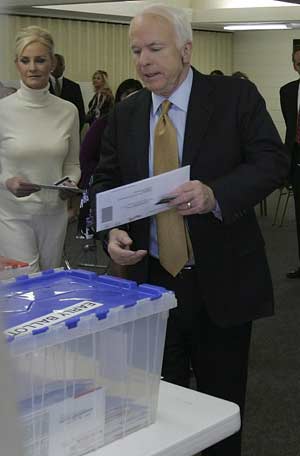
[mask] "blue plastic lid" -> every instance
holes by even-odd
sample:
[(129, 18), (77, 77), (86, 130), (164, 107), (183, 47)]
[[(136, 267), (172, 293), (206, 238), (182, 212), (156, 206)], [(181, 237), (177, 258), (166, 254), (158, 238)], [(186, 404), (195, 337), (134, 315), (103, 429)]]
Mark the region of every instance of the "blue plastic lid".
[(36, 319), (39, 319), (40, 326), (32, 325), (31, 335), (42, 333), (48, 329), (47, 318), (54, 324), (62, 323), (59, 321), (55, 322), (57, 315), (63, 315), (65, 325), (69, 328), (76, 327), (81, 316), (93, 313), (100, 319), (106, 318), (111, 308), (121, 307), (125, 308), (134, 306), (139, 301), (146, 298), (158, 300), (166, 290), (162, 288), (145, 284), (137, 286), (136, 282), (109, 276), (97, 276), (96, 273), (82, 270), (63, 270), (59, 271), (49, 270), (34, 276), (22, 276), (0, 286), (0, 310), (4, 316), (4, 323), (5, 329), (13, 328)]

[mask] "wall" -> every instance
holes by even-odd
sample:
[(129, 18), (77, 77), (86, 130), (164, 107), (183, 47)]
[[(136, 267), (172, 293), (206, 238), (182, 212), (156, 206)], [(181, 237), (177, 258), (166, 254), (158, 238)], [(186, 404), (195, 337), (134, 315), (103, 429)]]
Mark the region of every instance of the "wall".
[(299, 31), (295, 30), (286, 30), (282, 31), (250, 31), (238, 32), (234, 34), (233, 45), (233, 64), (234, 70), (239, 70), (247, 73), (250, 79), (256, 84), (266, 101), (268, 109), (283, 139), (285, 132), (285, 126), (280, 107), (279, 88), (289, 81), (297, 79), (298, 75), (293, 69), (291, 60), (292, 46), (293, 39), (299, 38)]
[[(128, 43), (128, 25), (46, 18), (19, 16), (0, 15), (0, 42), (6, 44), (1, 46), (0, 63), (3, 70), (0, 76), (0, 80), (14, 82), (19, 79), (14, 64), (14, 41), (17, 31), (24, 26), (33, 25), (39, 25), (49, 30), (53, 35), (56, 45), (56, 51), (64, 55), (66, 60), (66, 76), (81, 83), (85, 103), (92, 95), (91, 76), (96, 69), (105, 69), (108, 73), (111, 86), (114, 91), (122, 80), (129, 77), (137, 77), (134, 68)], [(201, 31), (194, 31), (194, 40), (193, 64), (204, 73), (209, 72), (213, 69), (219, 68), (230, 74), (232, 67), (232, 34)]]

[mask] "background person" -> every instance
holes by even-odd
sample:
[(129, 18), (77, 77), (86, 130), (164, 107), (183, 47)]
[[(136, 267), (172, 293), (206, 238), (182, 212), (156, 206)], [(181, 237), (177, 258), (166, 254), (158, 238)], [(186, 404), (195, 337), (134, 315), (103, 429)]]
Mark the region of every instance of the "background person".
[(116, 91), (115, 98), (115, 102), (117, 103), (123, 100), (132, 94), (133, 94), (142, 89), (143, 87), (140, 81), (132, 78), (130, 78), (121, 82)]
[(107, 78), (108, 78), (107, 72), (102, 70), (98, 70), (93, 74), (92, 81), (94, 88), (95, 94), (90, 101), (88, 105), (88, 111), (86, 116), (86, 120), (90, 125), (97, 119), (107, 115), (112, 108), (114, 103), (114, 99), (113, 94), (109, 86)]
[(249, 77), (244, 73), (240, 71), (236, 71), (232, 73), (232, 77), (237, 78), (249, 80)]
[[(80, 149), (80, 157), (81, 177), (79, 186), (84, 189), (88, 188), (90, 179), (98, 164), (101, 152), (101, 141), (103, 133), (107, 123), (107, 115), (104, 115), (95, 121), (88, 130), (82, 142)], [(121, 101), (132, 94), (143, 88), (142, 84), (137, 80), (130, 78), (121, 82), (116, 91), (115, 98), (116, 103)]]
[[(90, 184), (91, 177), (95, 171), (101, 155), (101, 143), (103, 134), (107, 124), (108, 114), (94, 121), (93, 123), (87, 132), (80, 147), (80, 157), (81, 177), (79, 185), (82, 189), (88, 189)], [(78, 225), (78, 235), (81, 237), (86, 237), (86, 235), (89, 231), (87, 220), (89, 221), (91, 216), (90, 211), (90, 202), (87, 193), (82, 195), (80, 207)], [(115, 102), (117, 103), (134, 94), (143, 87), (140, 81), (130, 78), (121, 82), (116, 91), (115, 98)]]
[(65, 185), (72, 186), (78, 182), (80, 176), (79, 159), (79, 127), (78, 112), (74, 105), (49, 93), (49, 75), (54, 66), (53, 39), (47, 30), (33, 26), (22, 29), (16, 37), (16, 55), (15, 62), (21, 78), (21, 88), (14, 94), (0, 100), (0, 189), (1, 195), (0, 218), (0, 228), (1, 238), (0, 255), (28, 262), (33, 271), (57, 267), (61, 265), (61, 258), (67, 223), (67, 208), (65, 198), (71, 194), (66, 190), (61, 191), (41, 189), (34, 184), (51, 184), (67, 175), (70, 179)]
[(72, 103), (77, 107), (79, 115), (80, 132), (85, 122), (85, 112), (84, 103), (80, 86), (79, 84), (63, 76), (65, 69), (65, 61), (64, 57), (60, 54), (55, 53), (55, 66), (50, 75), (50, 93), (51, 93), (59, 97)]
[[(285, 121), (286, 127), (285, 142), (291, 158), (291, 163), (289, 180), (292, 186), (294, 199), (296, 220), (299, 265), (294, 269), (288, 272), (286, 275), (289, 279), (300, 278), (300, 118), (299, 114), (300, 100), (299, 90), (300, 92), (299, 77), (298, 79), (287, 84), (280, 88), (280, 100), (282, 113)], [(292, 59), (294, 69), (300, 76), (300, 48), (293, 50)]]
[[(160, 285), (175, 291), (179, 306), (170, 312), (167, 331), (162, 374), (165, 380), (188, 387), (191, 364), (200, 391), (239, 403), (243, 415), (252, 320), (273, 314), (273, 290), (262, 237), (255, 215), (254, 206), (282, 183), (288, 171), (288, 159), (277, 131), (266, 109), (264, 101), (252, 83), (232, 78), (220, 78), (203, 75), (190, 66), (192, 47), (192, 29), (184, 13), (177, 8), (155, 5), (145, 9), (132, 20), (129, 31), (131, 48), (138, 75), (146, 87), (133, 96), (116, 105), (104, 134), (100, 161), (93, 179), (92, 194), (142, 179), (154, 174), (164, 158), (159, 146), (166, 132), (173, 138), (175, 130), (180, 164), (191, 164), (191, 181), (173, 190), (174, 199), (164, 217), (146, 218), (131, 223), (127, 226), (110, 230), (107, 237), (107, 250), (116, 263), (127, 266), (128, 277), (134, 280)], [(241, 456), (241, 437), (239, 433), (203, 452), (204, 455)], [(180, 233), (172, 240), (175, 224), (162, 227), (168, 219), (175, 220)], [(175, 271), (170, 255), (178, 263)]]
[(220, 70), (218, 69), (214, 69), (216, 70), (211, 71), (210, 75), (213, 76), (224, 76), (224, 73)]
[(8, 87), (4, 86), (4, 85), (0, 80), (0, 99), (12, 94), (16, 92), (17, 89), (16, 89), (12, 87)]

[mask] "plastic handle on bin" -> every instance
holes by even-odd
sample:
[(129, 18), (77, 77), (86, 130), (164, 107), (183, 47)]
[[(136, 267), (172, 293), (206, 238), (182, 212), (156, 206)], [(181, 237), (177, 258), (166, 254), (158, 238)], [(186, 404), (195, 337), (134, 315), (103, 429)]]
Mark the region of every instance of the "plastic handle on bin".
[(98, 320), (106, 319), (107, 315), (109, 312), (106, 310), (102, 311), (104, 310), (99, 310), (95, 312), (95, 314)]
[(9, 336), (6, 336), (6, 342), (8, 343), (12, 343), (10, 342), (14, 341), (15, 337), (11, 335), (7, 335)]
[(43, 333), (47, 331), (48, 331), (49, 327), (47, 326), (46, 326), (42, 328), (34, 329), (32, 331), (32, 335), (35, 335)]
[(137, 301), (129, 301), (124, 304), (124, 308), (134, 307), (137, 303)]
[(80, 320), (80, 317), (73, 317), (69, 319), (65, 322), (65, 324), (69, 330), (70, 329), (77, 327), (78, 324)]

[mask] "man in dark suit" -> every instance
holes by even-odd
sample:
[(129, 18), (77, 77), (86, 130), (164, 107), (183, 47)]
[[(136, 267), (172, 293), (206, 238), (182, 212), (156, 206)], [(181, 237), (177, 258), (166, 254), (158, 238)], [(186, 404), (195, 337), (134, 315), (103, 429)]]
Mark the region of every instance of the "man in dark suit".
[(74, 104), (77, 108), (79, 113), (80, 127), (80, 132), (85, 122), (85, 112), (84, 103), (81, 91), (79, 84), (63, 76), (65, 69), (65, 61), (63, 56), (59, 54), (55, 54), (55, 58), (56, 62), (55, 67), (51, 74), (50, 79), (50, 92)]
[[(146, 8), (132, 20), (129, 33), (131, 46), (137, 71), (146, 88), (115, 106), (103, 138), (100, 161), (93, 179), (92, 198), (99, 192), (154, 175), (157, 158), (163, 159), (168, 147), (158, 153), (159, 135), (169, 129), (170, 122), (176, 130), (179, 162), (182, 166), (191, 164), (190, 181), (176, 188), (172, 194), (176, 198), (169, 202), (170, 210), (163, 213), (176, 215), (186, 228), (184, 243), (189, 257), (178, 272), (163, 266), (167, 249), (167, 256), (177, 249), (179, 242), (172, 238), (175, 226), (169, 226), (169, 239), (162, 244), (160, 231), (161, 217), (144, 218), (121, 227), (111, 229), (106, 235), (108, 253), (116, 263), (127, 266), (127, 278), (163, 286), (175, 292), (179, 306), (170, 312), (167, 331), (162, 374), (166, 380), (184, 386), (189, 386), (190, 365), (192, 366), (199, 390), (238, 403), (243, 414), (245, 398), (248, 358), (252, 320), (273, 314), (273, 296), (271, 279), (264, 249), (264, 243), (255, 215), (253, 207), (282, 183), (288, 172), (288, 158), (261, 96), (252, 82), (228, 77), (204, 76), (190, 66), (192, 47), (192, 31), (189, 21), (180, 9), (159, 5)], [(241, 456), (241, 435), (239, 433), (204, 451), (204, 455)], [(168, 113), (164, 114), (165, 99), (172, 103)], [(160, 132), (156, 128), (162, 121), (165, 125)]]
[[(286, 125), (285, 143), (290, 153), (291, 159), (290, 180), (293, 190), (295, 208), (297, 235), (298, 249), (299, 265), (300, 263), (300, 130), (299, 107), (300, 103), (299, 84), (299, 78), (281, 87), (280, 92), (280, 99), (282, 112)], [(296, 72), (300, 75), (300, 49), (296, 48), (293, 52), (292, 57), (293, 65)], [(300, 278), (300, 266), (286, 273), (288, 278)], [(298, 136), (297, 134), (297, 121), (299, 121), (299, 125)]]

